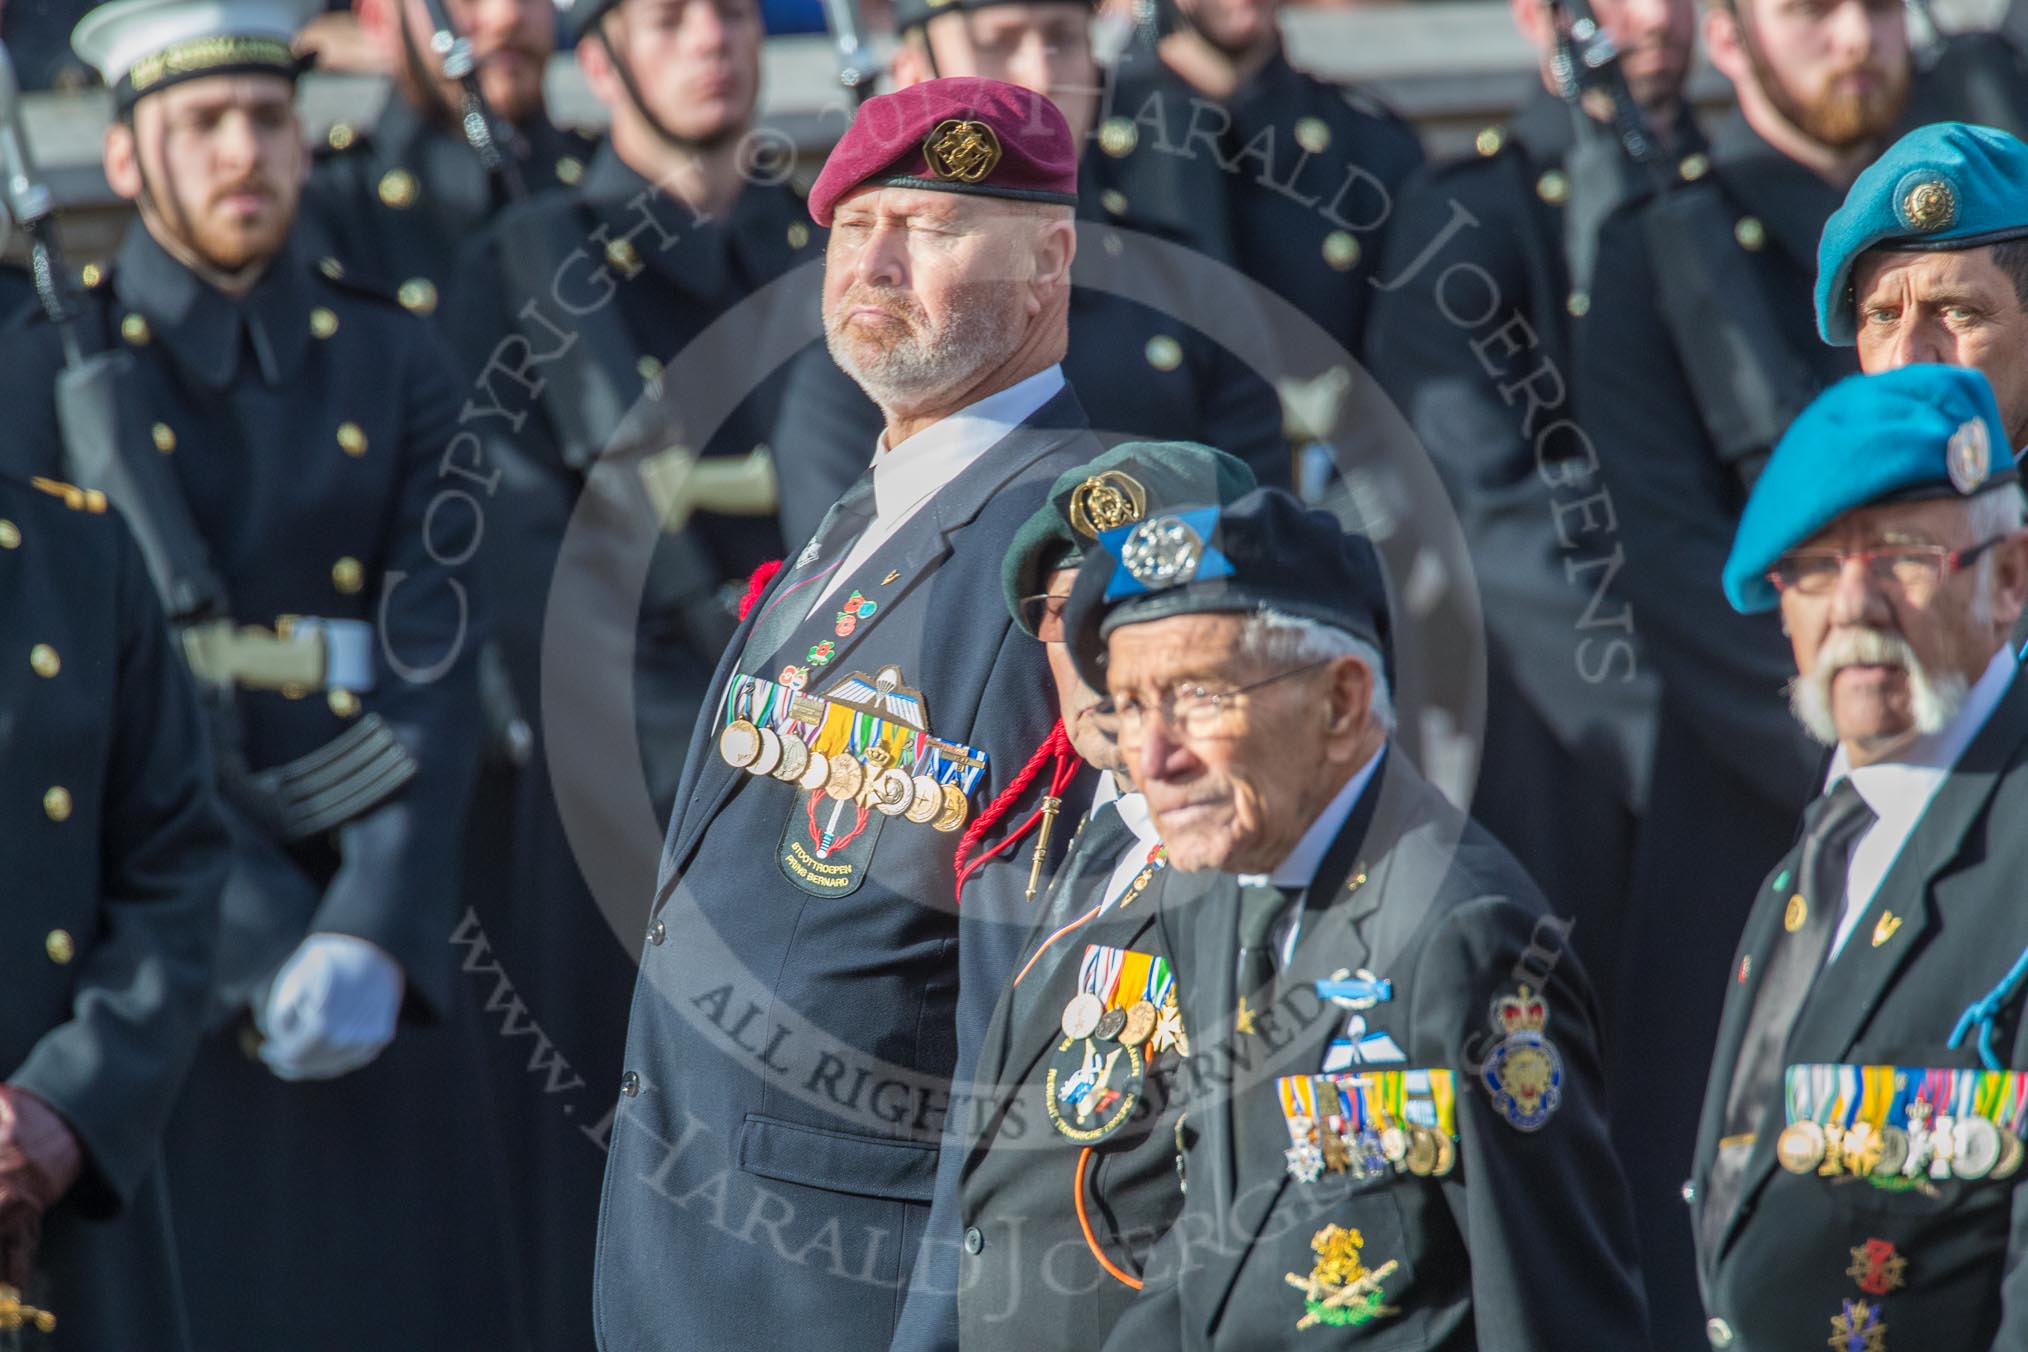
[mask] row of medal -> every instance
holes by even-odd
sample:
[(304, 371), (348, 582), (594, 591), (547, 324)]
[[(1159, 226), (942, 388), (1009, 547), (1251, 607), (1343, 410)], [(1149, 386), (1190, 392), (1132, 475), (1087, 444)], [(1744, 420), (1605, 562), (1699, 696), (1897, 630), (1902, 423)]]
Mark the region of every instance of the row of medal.
[(1078, 991), (1065, 1006), (1060, 1026), (1065, 1039), (1113, 1043), (1160, 1052), (1174, 1050), (1186, 1057), (1190, 1055), (1177, 1004), (1173, 969), (1165, 957), (1102, 945), (1088, 945), (1080, 961)]
[(1777, 1141), (1777, 1159), (1790, 1173), (1864, 1177), (1876, 1186), (1898, 1187), (1918, 1178), (2007, 1179), (2019, 1171), (2028, 1153), (2020, 1133), (2028, 1114), (2028, 1072), (1823, 1064), (1790, 1065), (1785, 1076), (1787, 1123)]
[(1363, 1179), (1391, 1172), (1427, 1177), (1448, 1175), (1456, 1165), (1455, 1082), (1449, 1069), (1405, 1069), (1284, 1077), (1276, 1082), (1291, 1145), (1285, 1153), (1287, 1173), (1298, 1182), (1315, 1183), (1326, 1170)]
[(924, 730), (803, 692), (794, 686), (741, 674), (729, 686), (718, 744), (722, 760), (757, 777), (766, 776), (845, 802), (857, 802), (879, 812), (949, 833), (960, 829), (969, 813), (969, 795), (986, 767), (983, 753), (929, 736)]

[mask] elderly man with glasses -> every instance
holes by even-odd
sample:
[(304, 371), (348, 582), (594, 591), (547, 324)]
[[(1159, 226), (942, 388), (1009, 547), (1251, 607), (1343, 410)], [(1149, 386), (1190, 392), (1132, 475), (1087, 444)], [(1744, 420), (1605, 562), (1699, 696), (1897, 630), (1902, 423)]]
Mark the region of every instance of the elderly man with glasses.
[(1998, 403), (1978, 370), (1923, 364), (1845, 380), (1818, 398), (1785, 434), (1748, 503), (1723, 576), (1727, 597), (1742, 613), (1779, 608), (1796, 660), (1790, 706), (1812, 738), (1835, 748), (1821, 794), (1806, 809), (1798, 842), (1760, 889), (1730, 975), (1689, 1191), (1711, 1344), (1739, 1349), (1878, 1348), (1895, 1339), (1953, 1348), (2016, 1347), (2028, 1336), (2028, 1289), (2020, 1275), (2028, 1241), (2028, 1195), (2013, 1190), (2021, 1164), (2028, 1039), (2021, 1017), (2028, 928), (2019, 901), (2028, 848), (2018, 824), (2028, 812), (2028, 704), (2007, 637), (2028, 596), (2028, 535)]
[(1088, 683), (1106, 685), (1126, 761), (1152, 812), (1174, 870), (1159, 900), (1160, 945), (1173, 956), (1186, 1036), (1185, 1208), (1149, 1261), (1144, 1288), (1105, 1347), (1232, 1348), (1363, 1339), (1395, 1348), (1644, 1348), (1647, 1338), (1626, 1187), (1608, 1144), (1593, 994), (1558, 921), (1507, 851), (1455, 809), (1390, 745), (1389, 616), (1381, 567), (1370, 544), (1276, 490), (1259, 490), (1225, 507), (1163, 512), (1100, 535), (1065, 608), (1070, 652)]

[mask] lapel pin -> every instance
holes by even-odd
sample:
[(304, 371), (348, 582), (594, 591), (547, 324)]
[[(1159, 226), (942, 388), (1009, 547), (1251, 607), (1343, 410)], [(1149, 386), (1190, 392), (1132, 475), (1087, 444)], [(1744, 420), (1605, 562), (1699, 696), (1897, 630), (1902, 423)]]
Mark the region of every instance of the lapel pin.
[(892, 570), (882, 579), (882, 585), (887, 585), (898, 579), (900, 575), (899, 570)]
[(1901, 926), (1902, 918), (1894, 915), (1890, 912), (1884, 912), (1876, 924), (1872, 937), (1872, 946), (1876, 948), (1881, 947), (1891, 939)]

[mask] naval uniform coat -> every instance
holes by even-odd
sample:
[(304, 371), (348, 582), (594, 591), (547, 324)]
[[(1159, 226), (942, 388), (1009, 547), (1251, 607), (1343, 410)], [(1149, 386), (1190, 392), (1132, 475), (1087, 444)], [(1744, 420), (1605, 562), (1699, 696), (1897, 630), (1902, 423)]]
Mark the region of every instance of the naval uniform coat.
[[(521, 599), (501, 608), (493, 630), (517, 707), (535, 734), (527, 761), (487, 786), (513, 802), (518, 827), (511, 842), (479, 841), (473, 857), (499, 876), (473, 898), (497, 954), (550, 1044), (570, 1065), (577, 1092), (562, 1098), (549, 1077), (530, 1074), (528, 1039), (501, 1039), (497, 1068), (527, 1186), (521, 1192), (532, 1255), (526, 1278), (543, 1346), (588, 1346), (598, 1193), (605, 1159), (580, 1133), (618, 1079), (637, 947), (655, 864), (656, 836), (646, 836), (637, 869), (642, 881), (620, 930), (587, 888), (578, 850), (607, 848), (565, 832), (544, 741), (550, 715), (541, 678), (547, 602), (586, 476), (601, 455), (652, 454), (705, 437), (703, 456), (765, 454), (783, 379), (767, 373), (717, 428), (685, 432), (685, 392), (663, 386), (662, 371), (729, 309), (820, 250), (801, 198), (787, 186), (748, 184), (725, 222), (704, 222), (621, 160), (608, 143), (595, 152), (577, 188), (554, 190), (505, 210), (466, 252), (444, 324), (459, 360), (488, 475), (499, 475), (488, 501), (487, 535), (479, 559), (491, 595)], [(611, 684), (630, 678), (638, 752), (659, 826), (668, 820), (687, 742), (735, 619), (725, 591), (783, 549), (772, 517), (697, 512), (678, 539), (664, 539), (626, 636), (611, 646), (635, 656)], [(613, 852), (633, 837), (609, 822)], [(512, 374), (529, 361), (537, 391)]]
[(959, 1288), (960, 1346), (1010, 1352), (1078, 1352), (1096, 1347), (1138, 1291), (1147, 1254), (1181, 1209), (1183, 1196), (1175, 1164), (1175, 1133), (1182, 1110), (1180, 1057), (1172, 1050), (1152, 1053), (1132, 1115), (1116, 1134), (1088, 1147), (1056, 1131), (1046, 1107), (1048, 1062), (1065, 1039), (1061, 1027), (1064, 1007), (1079, 991), (1080, 962), (1089, 944), (1166, 957), (1156, 926), (1156, 904), (1167, 869), (1158, 867), (1137, 895), (1130, 889), (1103, 915), (1092, 914), (1108, 897), (1113, 870), (1129, 852), (1146, 853), (1136, 836), (1108, 806), (1087, 818), (1052, 886), (1019, 969), (1019, 981), (1002, 992), (986, 1037), (978, 1075), (991, 1106), (967, 1153), (960, 1185), (965, 1236)]
[[(459, 250), (510, 202), (504, 187), (492, 179), (456, 126), (431, 119), (394, 89), (370, 129), (344, 121), (335, 123), (317, 148), (301, 209), (306, 248), (335, 255), (349, 268), (375, 280), (413, 312), (429, 316), (448, 300)], [(517, 129), (517, 144), (500, 143), (503, 152), (514, 153), (527, 196), (579, 183), (598, 143), (592, 136), (556, 127), (542, 111), (528, 125)]]
[[(1698, 1136), (1690, 1212), (1699, 1239), (1698, 1270), (1714, 1344), (1743, 1352), (1823, 1346), (1847, 1300), (1877, 1306), (1887, 1348), (2012, 1349), (2028, 1342), (2028, 1193), (2019, 1174), (2009, 1180), (1949, 1178), (1914, 1191), (1886, 1192), (1861, 1179), (1794, 1175), (1778, 1166), (1774, 1146), (1786, 1116), (1778, 1077), (1748, 1161), (1741, 1205), (1712, 1248), (1705, 1247), (1702, 1209), (1745, 1026), (1769, 953), (1784, 938), (1783, 917), (1800, 851), (1784, 856), (1758, 888), (1724, 993), (1724, 1010)], [(1954, 1050), (1946, 1045), (1962, 1011), (2000, 983), (2028, 940), (2019, 895), (2028, 855), (2020, 824), (2028, 812), (2028, 686), (2018, 674), (1917, 822), (1843, 946), (1819, 973), (1787, 1043), (1783, 1062), (1940, 1068), (1980, 1067), (1976, 1028)], [(1847, 1274), (1872, 1240), (1886, 1240), (1906, 1261), (1902, 1285), (1875, 1299)], [(2028, 1025), (2018, 989), (1999, 1009), (1992, 1044), (2007, 1069), (2028, 1069)]]
[[(902, 684), (921, 693), (931, 734), (984, 751), (990, 760), (970, 802), (973, 814), (1003, 788), (1045, 738), (1056, 717), (1043, 651), (996, 602), (1003, 555), (1056, 476), (1098, 453), (1075, 395), (1066, 388), (944, 486), (772, 652), (744, 655), (746, 639), (776, 604), (808, 609), (815, 591), (804, 568), (785, 567), (742, 625), (713, 679), (714, 701), (691, 741), (632, 1010), (600, 1220), (595, 1322), (605, 1352), (711, 1352), (819, 1338), (837, 1348), (951, 1347), (955, 1332), (956, 1217), (956, 1167), (938, 1170), (953, 1075), (969, 1077), (995, 1001), (1027, 936), (1026, 859), (989, 863), (953, 910), (955, 836), (899, 820), (881, 824), (838, 896), (807, 892), (780, 863), (824, 799), (729, 767), (716, 756), (720, 697), (741, 670), (772, 677), (829, 642), (831, 663), (810, 669), (809, 690), (821, 696), (845, 675), (898, 665)], [(845, 635), (834, 626), (835, 604), (856, 588), (880, 608)], [(850, 549), (840, 537), (808, 566), (819, 571)], [(918, 1257), (926, 1227), (941, 1237)]]
[[(1296, 1347), (1383, 1349), (1640, 1349), (1647, 1339), (1627, 1189), (1608, 1146), (1595, 1005), (1579, 960), (1559, 943), (1562, 929), (1512, 858), (1391, 748), (1305, 890), (1294, 955), (1276, 979), (1274, 1005), (1254, 1013), (1255, 1035), (1235, 1034), (1238, 882), (1228, 874), (1173, 875), (1164, 886), (1159, 927), (1176, 955), (1182, 1010), (1191, 1042), (1189, 1128), (1184, 1135), (1185, 1209), (1151, 1259), (1148, 1285), (1104, 1346), (1111, 1352), (1143, 1348), (1222, 1349)], [(1395, 1039), (1409, 1068), (1451, 1068), (1457, 1073), (1457, 1166), (1448, 1176), (1325, 1174), (1313, 1185), (1291, 1179), (1282, 1152), (1289, 1144), (1275, 1079), (1318, 1073), (1346, 1015), (1314, 994), (1312, 982), (1363, 969), (1393, 982), (1391, 998), (1356, 1016)], [(1524, 983), (1547, 1001), (1546, 1035), (1562, 1056), (1561, 1104), (1536, 1131), (1520, 1131), (1500, 1116), (1475, 1072), (1499, 1043), (1492, 1004)], [(1297, 1328), (1305, 1298), (1285, 1277), (1308, 1274), (1317, 1258), (1310, 1241), (1330, 1223), (1361, 1232), (1364, 1265), (1400, 1264), (1380, 1289), (1393, 1312), (1362, 1326)], [(1250, 1150), (1238, 1158), (1234, 1131), (1241, 1116)]]
[[(1291, 487), (1291, 458), (1271, 372), (1254, 372), (1217, 341), (1221, 332), (1201, 330), (1183, 319), (1081, 281), (1102, 274), (1109, 261), (1095, 254), (1089, 236), (1074, 265), (1064, 374), (1086, 403), (1095, 433), (1108, 445), (1128, 440), (1191, 440), (1214, 446), (1245, 460), (1263, 485)], [(782, 525), (789, 540), (807, 538), (828, 508), (863, 470), (884, 422), (879, 409), (836, 363), (820, 340), (792, 361), (773, 439), (781, 466)], [(1079, 225), (1088, 232), (1105, 223), (1179, 245), (1196, 244), (1186, 229), (1165, 218), (1148, 215), (1109, 182), (1115, 163), (1096, 149), (1086, 154), (1079, 169)], [(1139, 265), (1163, 267), (1167, 292), (1181, 294), (1193, 284), (1187, 275), (1169, 276), (1166, 259), (1143, 253), (1124, 257)], [(1220, 314), (1221, 325), (1251, 324), (1249, 316)]]
[[(476, 1078), (476, 1004), (459, 978), (457, 845), (479, 739), (472, 657), (483, 623), (468, 563), (470, 505), (444, 495), (457, 408), (443, 352), (430, 327), (380, 295), (284, 252), (245, 297), (234, 300), (200, 282), (137, 225), (102, 284), (83, 298), (81, 321), (87, 351), (117, 344), (129, 362), (114, 386), (117, 435), (141, 455), (166, 459), (239, 623), (271, 627), (285, 614), (373, 623), (376, 687), (357, 692), (236, 691), (240, 744), (251, 771), (279, 765), (325, 745), (365, 715), (377, 713), (416, 764), (412, 780), (325, 835), (285, 844), (229, 802), (234, 865), (225, 891), (212, 1025), (164, 1144), (192, 1325), (206, 1352), (351, 1345), (362, 1290), (387, 1337), (418, 1347), (491, 1336), (506, 1311), (491, 1114)], [(333, 1081), (287, 1085), (250, 1057), (249, 999), (311, 931), (343, 932), (375, 943), (399, 963), (407, 983), (403, 1022), (392, 1044), (368, 1067)], [(37, 314), (0, 348), (0, 402), (12, 421), (0, 457), (14, 471), (62, 477), (52, 384), (63, 363), (56, 332)], [(452, 1199), (422, 1209), (418, 1195)]]
[[(207, 731), (138, 550), (115, 514), (79, 511), (17, 479), (0, 477), (0, 631), (7, 649), (0, 671), (0, 781), (6, 784), (0, 864), (10, 902), (0, 916), (0, 1078), (51, 1103), (79, 1139), (84, 1168), (74, 1188), (47, 1216), (27, 1299), (57, 1315), (56, 1347), (107, 1352), (140, 1347), (175, 1352), (190, 1346), (170, 1237), (159, 1140), (197, 1044), (216, 940), (217, 899), (229, 861), (226, 830), (213, 793)], [(30, 662), (37, 647), (47, 647), (56, 663), (46, 676)]]

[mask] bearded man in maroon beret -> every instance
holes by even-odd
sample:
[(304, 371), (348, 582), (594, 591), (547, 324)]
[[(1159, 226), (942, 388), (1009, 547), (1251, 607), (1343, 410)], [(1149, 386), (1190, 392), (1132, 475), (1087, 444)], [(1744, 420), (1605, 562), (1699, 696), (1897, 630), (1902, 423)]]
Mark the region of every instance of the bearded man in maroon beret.
[(808, 199), (814, 221), (830, 227), (822, 315), (830, 349), (885, 416), (868, 468), (786, 566), (755, 586), (685, 760), (633, 1006), (624, 1074), (610, 1132), (595, 1301), (600, 1346), (610, 1352), (806, 1346), (837, 1350), (955, 1347), (957, 1252), (980, 1239), (957, 1233), (955, 1187), (967, 1126), (989, 1107), (967, 1092), (978, 1047), (1031, 921), (1029, 854), (975, 840), (960, 912), (953, 855), (964, 826), (984, 805), (1034, 782), (1060, 737), (1044, 653), (998, 603), (1001, 559), (1056, 477), (1100, 450), (1061, 372), (1073, 252), (1076, 148), (1060, 113), (1040, 95), (998, 81), (947, 78), (868, 101), (832, 155)]

